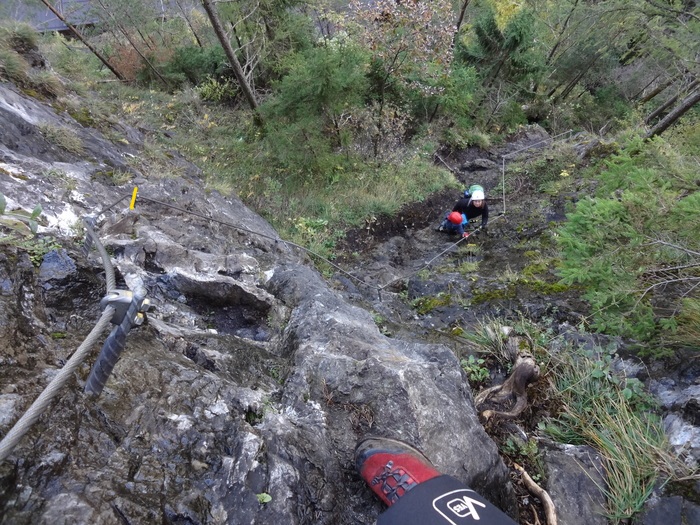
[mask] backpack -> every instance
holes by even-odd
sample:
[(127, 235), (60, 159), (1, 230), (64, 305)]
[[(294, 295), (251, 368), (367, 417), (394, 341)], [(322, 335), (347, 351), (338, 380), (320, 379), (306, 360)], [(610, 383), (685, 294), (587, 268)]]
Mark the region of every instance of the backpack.
[(485, 193), (484, 189), (481, 185), (473, 184), (475, 185), (471, 185), (468, 189), (464, 191), (464, 197), (467, 198), (471, 198), (471, 195), (476, 191), (481, 191)]

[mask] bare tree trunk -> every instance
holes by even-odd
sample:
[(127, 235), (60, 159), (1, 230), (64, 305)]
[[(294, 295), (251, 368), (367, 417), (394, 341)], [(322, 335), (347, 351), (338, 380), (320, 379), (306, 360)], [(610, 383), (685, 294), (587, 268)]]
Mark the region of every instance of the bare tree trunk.
[[(678, 77), (673, 77), (662, 83), (645, 95), (639, 98), (638, 104), (644, 104), (648, 102), (676, 81)], [(642, 91), (639, 95), (641, 95)]]
[[(674, 105), (680, 96), (677, 94), (671, 98), (655, 110), (645, 118), (645, 124), (648, 124), (658, 117), (668, 109)], [(700, 83), (700, 82), (696, 80), (691, 83), (687, 88), (687, 92), (692, 92)]]
[(572, 8), (567, 17), (562, 25), (558, 36), (557, 41), (550, 51), (547, 58), (545, 64), (550, 65), (557, 50), (561, 44), (563, 40), (563, 36), (565, 32), (568, 28), (570, 20), (577, 8), (579, 0), (576, 0)]
[(678, 106), (665, 117), (655, 126), (649, 131), (645, 137), (647, 139), (651, 138), (657, 135), (659, 135), (671, 126), (697, 103), (700, 101), (700, 89), (699, 89), (692, 93)]
[(125, 82), (126, 78), (94, 47), (89, 43), (87, 39), (56, 10), (47, 0), (41, 0), (44, 5), (62, 22), (66, 25), (85, 46), (110, 70), (120, 81)]
[(237, 58), (235, 53), (226, 35), (215, 8), (211, 0), (201, 0), (203, 6), (210, 20), (220, 42), (234, 71), (234, 74), (245, 97), (250, 107), (257, 113), (258, 104), (254, 94), (246, 78), (240, 63)]
[(464, 0), (461, 7), (459, 16), (456, 25), (455, 36), (453, 40), (456, 43), (457, 36), (459, 32), (465, 16), (466, 9), (468, 6), (470, 2), (470, 0)]
[(179, 0), (175, 0), (176, 3), (181, 12), (197, 43), (200, 48), (204, 48), (203, 44), (195, 30), (191, 22), (189, 17), (182, 6)]
[(155, 74), (164, 85), (166, 88), (169, 86), (168, 82), (148, 59), (139, 49), (126, 30), (116, 19), (114, 15), (104, 4), (101, 0), (97, 1), (102, 8), (112, 20), (120, 31), (131, 45), (144, 62)]

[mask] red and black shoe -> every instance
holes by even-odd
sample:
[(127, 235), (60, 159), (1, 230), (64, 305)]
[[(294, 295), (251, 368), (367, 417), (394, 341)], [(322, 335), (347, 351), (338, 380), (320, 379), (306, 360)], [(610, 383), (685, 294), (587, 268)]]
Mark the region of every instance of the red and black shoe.
[(355, 450), (355, 464), (360, 475), (375, 493), (389, 506), (396, 502), (399, 498), (418, 484), (441, 475), (434, 467), (430, 461), (421, 451), (405, 442), (389, 438), (377, 437), (365, 437), (357, 443)]

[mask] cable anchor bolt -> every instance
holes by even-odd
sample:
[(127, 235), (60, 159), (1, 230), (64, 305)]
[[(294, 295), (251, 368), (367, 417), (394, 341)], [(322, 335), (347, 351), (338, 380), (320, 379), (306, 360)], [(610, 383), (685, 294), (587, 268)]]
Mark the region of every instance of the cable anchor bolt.
[[(140, 326), (145, 320), (144, 314), (150, 307), (150, 301), (146, 298), (141, 298), (138, 302), (131, 290), (113, 290), (101, 299), (100, 305), (103, 310), (110, 305), (115, 311), (111, 320), (112, 324), (121, 325), (128, 314), (130, 315), (129, 323), (132, 325)], [(137, 303), (132, 309), (132, 303)], [(129, 314), (130, 311), (134, 313)]]

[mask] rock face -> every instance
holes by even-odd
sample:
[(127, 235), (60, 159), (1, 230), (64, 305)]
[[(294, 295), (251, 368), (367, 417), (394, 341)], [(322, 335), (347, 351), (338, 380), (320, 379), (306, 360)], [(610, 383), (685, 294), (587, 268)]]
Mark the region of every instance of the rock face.
[[(305, 259), (282, 242), (270, 226), (236, 199), (204, 193), (192, 166), (184, 177), (152, 179), (135, 172), (132, 185), (122, 186), (99, 175), (125, 159), (124, 153), (63, 115), (18, 94), (8, 85), (0, 85), (0, 174), (9, 209), (43, 207), (43, 231), (61, 235), (38, 262), (10, 242), (1, 246), (0, 260), (0, 436), (6, 434), (86, 336), (100, 315), (99, 302), (105, 293), (102, 263), (94, 251), (86, 258), (78, 247), (78, 218), (89, 215), (96, 219), (98, 233), (116, 268), (118, 289), (144, 285), (154, 306), (146, 324), (130, 332), (125, 350), (100, 397), (92, 399), (81, 390), (98, 351), (97, 347), (0, 468), (0, 522), (16, 524), (112, 523), (343, 524), (372, 523), (383, 508), (354, 471), (352, 455), (357, 439), (368, 433), (405, 439), (422, 448), (439, 469), (462, 480), (515, 517), (516, 507), (507, 470), (474, 413), (471, 394), (457, 359), (446, 346), (385, 337), (368, 312), (350, 304), (329, 287)], [(90, 159), (54, 155), (36, 126), (42, 123), (79, 132)], [(135, 210), (128, 211), (128, 197), (136, 183), (140, 189)]]
[[(585, 446), (577, 447), (569, 445), (558, 447), (552, 446), (548, 447), (544, 455), (548, 478), (547, 487), (548, 492), (556, 504), (556, 513), (558, 522), (567, 525), (605, 525), (609, 522), (605, 517), (605, 508), (599, 503), (605, 501), (602, 487), (606, 486), (605, 481), (601, 473), (604, 472), (603, 462), (595, 450)], [(589, 505), (581, 505), (581, 502), (588, 500)]]

